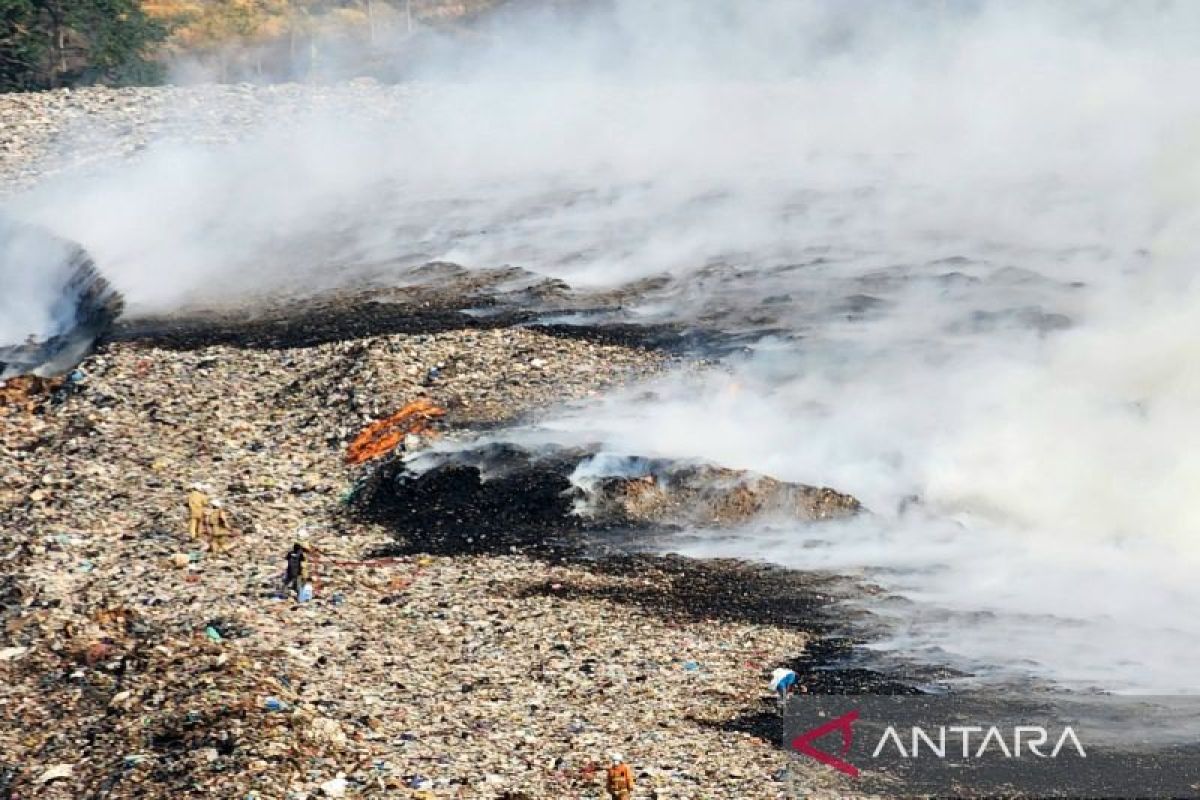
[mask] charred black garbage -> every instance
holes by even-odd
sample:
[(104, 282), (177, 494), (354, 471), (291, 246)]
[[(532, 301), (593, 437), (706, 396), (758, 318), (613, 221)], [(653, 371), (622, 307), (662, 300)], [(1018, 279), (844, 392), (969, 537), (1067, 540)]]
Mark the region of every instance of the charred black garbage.
[(435, 456), (428, 469), (412, 468), (399, 456), (389, 458), (368, 475), (355, 499), (356, 509), (367, 518), (384, 523), (398, 534), (398, 551), (445, 553), (504, 553), (511, 548), (540, 550), (573, 549), (590, 521), (572, 513), (576, 497), (570, 477), (576, 465), (588, 454), (581, 451), (566, 451), (542, 457), (512, 445), (492, 444), (466, 451)]
[(585, 448), (544, 447), (533, 450), (506, 443), (491, 443), (456, 451), (429, 451), (408, 462), (398, 454), (377, 465), (364, 478), (351, 501), (358, 514), (391, 527), (397, 534), (399, 552), (502, 553), (515, 550), (568, 555), (608, 541), (630, 541), (630, 535), (690, 527), (726, 527), (745, 523), (760, 516), (778, 516), (804, 522), (848, 516), (862, 510), (856, 499), (829, 489), (789, 483), (755, 473), (724, 468), (709, 463), (601, 455)]
[(89, 352), (96, 340), (110, 328), (123, 309), (123, 299), (99, 272), (91, 258), (79, 245), (59, 238), (40, 228), (0, 218), (0, 380), (23, 374), (51, 376), (68, 372)]

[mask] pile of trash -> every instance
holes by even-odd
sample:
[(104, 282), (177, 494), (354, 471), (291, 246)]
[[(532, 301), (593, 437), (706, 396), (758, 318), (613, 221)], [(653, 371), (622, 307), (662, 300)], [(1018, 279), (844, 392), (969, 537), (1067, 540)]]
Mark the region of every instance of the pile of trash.
[[(805, 648), (806, 577), (768, 583), (755, 567), (624, 562), (551, 563), (510, 554), (436, 556), (437, 548), (387, 555), (395, 529), (353, 513), (367, 475), (383, 475), (401, 452), (420, 453), (435, 432), (446, 443), (545, 404), (654, 374), (667, 362), (652, 352), (515, 330), (385, 336), (282, 351), (216, 347), (180, 351), (127, 343), (103, 346), (64, 380), (5, 383), (13, 412), (0, 419), (0, 708), (0, 797), (228, 797), (295, 800), (373, 795), (409, 798), (600, 797), (608, 752), (620, 750), (635, 773), (638, 796), (771, 798), (787, 792), (792, 758), (757, 736), (721, 728), (748, 709), (770, 704), (766, 677)], [(456, 483), (448, 480), (445, 491), (420, 496), (420, 513), (437, 514), (444, 530), (469, 535), (478, 516), (454, 521)], [(547, 490), (570, 479), (589, 453), (534, 460)], [(365, 426), (385, 456), (354, 465), (345, 456)], [(306, 563), (297, 580), (285, 581), (298, 545)], [(586, 524), (568, 499), (549, 508)], [(532, 508), (519, 493), (502, 499), (513, 509)], [(189, 495), (195, 491), (199, 521), (193, 531)]]
[(621, 474), (610, 475), (603, 472), (615, 466), (611, 459), (590, 459), (577, 466), (574, 481), (582, 493), (578, 512), (599, 520), (617, 519), (675, 526), (723, 527), (744, 524), (758, 517), (779, 517), (805, 522), (846, 517), (860, 512), (863, 508), (855, 498), (828, 488), (787, 482), (749, 471), (731, 469), (712, 464), (632, 457), (622, 459)]
[(350, 500), (361, 516), (396, 531), (398, 552), (473, 553), (538, 552), (576, 553), (599, 540), (658, 530), (698, 527), (721, 528), (780, 518), (802, 523), (850, 516), (863, 510), (857, 499), (828, 488), (786, 482), (748, 471), (730, 469), (709, 463), (598, 454), (591, 449), (542, 446), (535, 449), (495, 441), (425, 452), (415, 459), (397, 450), (364, 475)]
[(21, 414), (28, 415), (34, 413), (51, 400), (66, 382), (65, 378), (45, 378), (29, 375), (13, 377), (0, 381), (0, 416)]

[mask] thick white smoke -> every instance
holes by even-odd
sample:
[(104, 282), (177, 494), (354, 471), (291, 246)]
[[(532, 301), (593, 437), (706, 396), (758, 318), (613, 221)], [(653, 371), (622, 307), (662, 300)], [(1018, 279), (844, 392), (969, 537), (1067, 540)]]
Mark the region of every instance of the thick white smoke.
[(64, 324), (63, 317), (73, 314), (74, 309), (60, 299), (65, 284), (70, 277), (72, 249), (69, 243), (57, 239), (38, 229), (13, 223), (0, 217), (0, 302), (0, 344), (20, 344), (30, 336), (44, 338), (61, 332)]
[(447, 256), (478, 267), (514, 262), (579, 281), (610, 283), (662, 271), (684, 273), (721, 259), (750, 266), (797, 263), (817, 251), (853, 260), (850, 270), (910, 264), (949, 254), (1005, 259), (1053, 273), (1125, 256), (1159, 225), (1147, 170), (1169, 181), (1176, 167), (1156, 163), (1168, 135), (1184, 160), (1196, 103), (1174, 90), (1200, 71), (1186, 44), (1200, 14), (1188, 5), (1170, 6), (1153, 15), (1124, 5), (1083, 4), (1066, 11), (1021, 4), (771, 2), (641, 3), (567, 4), (564, 11), (503, 17), (477, 41), (424, 65), (427, 83), (274, 116), (227, 145), (152, 145), (138, 158), (89, 177), (70, 175), (10, 204), (19, 216), (48, 223), (90, 248), (134, 304), (168, 305), (192, 296), (329, 280), (330, 265), (374, 272), (382, 263)]
[(877, 514), (840, 532), (758, 531), (703, 547), (805, 566), (887, 569), (877, 578), (951, 615), (910, 613), (909, 645), (936, 647), (966, 660), (1019, 662), (1069, 680), (1175, 689), (1195, 681), (1171, 666), (1200, 657), (1191, 569), (1200, 554), (1190, 490), (1200, 475), (1197, 434), (1195, 227), (1200, 196), (1200, 54), (1200, 7), (1193, 3), (708, 2), (616, 0), (502, 16), (470, 46), (436, 50), (417, 85), (378, 91), (379, 103), (275, 117), (230, 145), (153, 145), (136, 159), (85, 177), (69, 175), (12, 201), (10, 210), (84, 243), (134, 308), (165, 309), (268, 289), (304, 290), (367, 279), (384, 282), (397, 266), (444, 258), (478, 269), (513, 263), (581, 285), (612, 285), (659, 273), (686, 279), (650, 312), (684, 318), (732, 307), (744, 322), (765, 308), (789, 335), (761, 341), (732, 371), (694, 384), (666, 384), (653, 405), (622, 396), (557, 420), (539, 435), (606, 441), (615, 453), (703, 458), (852, 492)]

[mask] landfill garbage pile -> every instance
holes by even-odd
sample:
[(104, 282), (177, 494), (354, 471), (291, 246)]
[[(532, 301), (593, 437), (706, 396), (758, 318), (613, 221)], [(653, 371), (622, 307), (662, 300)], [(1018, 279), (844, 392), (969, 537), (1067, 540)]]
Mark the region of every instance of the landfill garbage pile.
[[(602, 795), (605, 753), (623, 751), (645, 796), (771, 798), (791, 795), (797, 778), (809, 792), (837, 794), (820, 769), (804, 775), (796, 761), (759, 736), (723, 729), (724, 723), (766, 703), (764, 675), (804, 651), (818, 607), (812, 578), (744, 565), (665, 560), (554, 563), (512, 554), (386, 555), (394, 530), (352, 513), (362, 478), (388, 460), (348, 464), (346, 451), (361, 431), (423, 399), (420, 425), (394, 444), (416, 454), (436, 435), (445, 443), (557, 402), (658, 373), (669, 361), (653, 352), (512, 328), (371, 337), (299, 348), (157, 347), (130, 342), (104, 344), (65, 379), (5, 381), (0, 428), (0, 731), (0, 797), (209, 797), (594, 798)], [(191, 485), (220, 504), (234, 531), (223, 544), (189, 535), (187, 496)], [(307, 547), (310, 595), (297, 596), (283, 586), (284, 559), (297, 541)], [(565, 481), (587, 453), (564, 461), (557, 475)]]
[[(8, 286), (0, 301), (0, 312), (6, 319), (0, 326), (0, 333), (8, 340), (0, 339), (0, 380), (21, 375), (55, 376), (69, 371), (89, 351), (96, 339), (108, 330), (123, 310), (124, 300), (99, 272), (89, 255), (78, 245), (62, 240), (39, 228), (16, 223), (0, 217), (0, 276)], [(29, 317), (23, 306), (40, 303), (46, 306), (38, 318)], [(29, 326), (38, 325), (39, 331), (20, 327), (27, 317)]]
[[(774, 706), (766, 683), (772, 671), (808, 650), (831, 592), (823, 578), (735, 562), (702, 562), (647, 555), (551, 560), (484, 548), (426, 546), (396, 555), (394, 517), (377, 522), (359, 511), (379, 475), (432, 442), (476, 441), (481, 431), (537, 414), (549, 404), (595, 394), (678, 365), (651, 347), (681, 342), (678, 329), (610, 326), (604, 333), (564, 324), (622, 316), (639, 297), (682, 289), (667, 276), (588, 296), (517, 268), (473, 273), (451, 264), (425, 264), (407, 291), (339, 294), (312, 304), (303, 318), (289, 302), (265, 314), (257, 297), (247, 312), (127, 319), (76, 352), (51, 329), (26, 349), (24, 333), (2, 342), (16, 371), (40, 373), (0, 381), (0, 798), (227, 797), (266, 800), (369, 796), (407, 798), (601, 798), (607, 753), (620, 751), (636, 776), (635, 798), (845, 796), (835, 773), (792, 759), (770, 738), (729, 724)], [(79, 176), (137, 156), (152, 143), (215, 146), (241, 139), (265, 118), (308, 112), (392, 118), (429, 87), (352, 82), (344, 85), (214, 86), (76, 90), (0, 95), (0, 196), (59, 175)], [(654, 477), (625, 471), (599, 490), (597, 513), (669, 524), (706, 482), (665, 466)], [(80, 251), (65, 243), (47, 309), (97, 334), (121, 312), (120, 300)], [(740, 504), (713, 499), (708, 513), (733, 522), (740, 509), (771, 514), (797, 499), (816, 515), (851, 505), (710, 468), (764, 499)], [(578, 451), (550, 469), (513, 473), (582, 491), (576, 468), (592, 454)], [(283, 585), (288, 556), (300, 542), (308, 564), (301, 592)], [(595, 524), (573, 507), (549, 505), (560, 531)], [(476, 508), (454, 498), (455, 482), (420, 499), (431, 508)], [(546, 333), (511, 326), (538, 321), (529, 310), (565, 312)], [(190, 532), (191, 494), (206, 498), (201, 518), (229, 520)], [(473, 514), (456, 526), (465, 536), (485, 515)], [(363, 461), (346, 456), (364, 431)], [(43, 371), (47, 350), (69, 356)]]
[(744, 470), (735, 470), (707, 463), (688, 463), (659, 459), (630, 458), (624, 460), (633, 474), (606, 475), (592, 467), (593, 460), (579, 465), (574, 480), (583, 492), (581, 513), (594, 519), (622, 518), (631, 521), (679, 526), (702, 526), (719, 527), (742, 524), (759, 517), (778, 516), (799, 521), (816, 521), (847, 516), (860, 512), (861, 506), (856, 499), (829, 488), (792, 483)]
[(711, 464), (631, 457), (615, 458), (585, 449), (546, 446), (532, 449), (508, 443), (489, 443), (450, 450), (427, 451), (412, 459), (399, 450), (367, 472), (356, 487), (352, 503), (363, 516), (397, 531), (399, 551), (451, 553), (574, 552), (612, 536), (665, 528), (734, 526), (773, 516), (805, 522), (848, 516), (862, 510), (858, 500), (830, 489), (785, 482), (766, 476)]

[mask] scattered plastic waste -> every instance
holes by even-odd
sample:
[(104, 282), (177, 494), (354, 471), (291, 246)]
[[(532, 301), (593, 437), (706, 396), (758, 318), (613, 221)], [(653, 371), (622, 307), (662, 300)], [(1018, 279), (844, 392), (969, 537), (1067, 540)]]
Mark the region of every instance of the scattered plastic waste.
[(39, 785), (44, 784), (57, 779), (64, 779), (72, 777), (74, 773), (74, 769), (73, 765), (63, 763), (50, 768), (43, 772), (36, 781)]
[(204, 632), (208, 639), (214, 642), (220, 643), (224, 639), (217, 629), (210, 625), (206, 627)]
[(334, 798), (340, 798), (345, 796), (347, 786), (347, 782), (343, 773), (338, 773), (336, 777), (320, 785), (321, 792), (327, 797)]
[(312, 584), (308, 583), (304, 583), (301, 587), (297, 597), (298, 602), (305, 603), (312, 600), (314, 595)]
[(699, 663), (693, 660), (690, 660), (685, 662), (683, 666), (685, 670), (693, 672), (695, 671), (699, 671), (701, 667)]
[[(7, 636), (0, 644), (1, 699), (25, 732), (4, 748), (10, 763), (24, 763), (23, 794), (171, 796), (181, 787), (226, 800), (319, 800), (342, 786), (319, 787), (344, 770), (344, 797), (451, 797), (460, 783), (484, 797), (603, 795), (604, 766), (573, 757), (548, 777), (535, 768), (516, 778), (506, 761), (557, 750), (569, 722), (575, 747), (590, 750), (608, 735), (606, 714), (633, 705), (639, 717), (663, 722), (663, 746), (642, 735), (621, 744), (645, 764), (694, 757), (699, 769), (723, 774), (727, 755), (743, 786), (768, 776), (733, 734), (719, 753), (704, 752), (676, 713), (703, 676), (736, 688), (713, 699), (729, 717), (756, 701), (762, 677), (740, 680), (718, 643), (733, 642), (739, 655), (754, 647), (757, 666), (798, 653), (797, 634), (765, 626), (751, 631), (752, 646), (725, 626), (659, 624), (652, 615), (623, 615), (580, 590), (601, 578), (581, 568), (504, 557), (477, 562), (448, 556), (378, 555), (389, 542), (383, 531), (357, 525), (348, 513), (344, 531), (325, 530), (319, 522), (344, 486), (367, 469), (341, 470), (343, 444), (361, 415), (400, 407), (429, 364), (447, 356), (423, 354), (441, 343), (383, 336), (358, 356), (355, 343), (332, 343), (296, 356), (293, 370), (275, 370), (276, 352), (230, 348), (177, 351), (117, 346), (89, 362), (88, 388), (35, 420), (41, 436), (64, 447), (8, 447), (35, 435), (0, 421), (0, 473), (14, 477), (0, 492), (21, 525), (0, 527), (0, 555), (17, 554), (4, 572), (31, 603), (5, 607)], [(511, 414), (551, 394), (549, 385), (492, 380), (540, 351), (530, 332), (476, 335), (460, 349), (435, 385), (440, 399), (469, 398), (473, 415)], [(188, 538), (184, 487), (200, 479), (240, 511), (247, 529), (235, 557), (219, 557)], [(599, 375), (648, 360), (572, 340), (551, 340), (545, 376), (586, 388)], [(268, 596), (282, 585), (279, 559), (299, 539), (312, 544), (312, 574), (276, 604)], [(470, 712), (476, 701), (423, 690), (428, 685), (460, 687), (461, 653), (471, 653), (470, 682), (489, 710), (485, 721)], [(661, 680), (681, 668), (684, 652), (706, 653), (703, 675)], [(59, 763), (75, 764), (71, 776), (37, 788), (37, 776)], [(677, 798), (695, 796), (687, 776), (663, 778)], [(530, 671), (544, 666), (545, 696), (530, 697)], [(303, 609), (293, 604), (306, 583), (314, 598)], [(654, 576), (654, 586), (687, 579), (670, 572)], [(86, 504), (97, 513), (83, 525), (74, 517)], [(415, 771), (433, 788), (405, 786)], [(549, 602), (538, 593), (548, 580), (557, 586)], [(91, 576), (78, 572), (85, 557), (96, 563)], [(86, 741), (102, 713), (103, 734)], [(390, 768), (373, 760), (386, 751), (394, 761)], [(43, 490), (50, 502), (23, 500)], [(127, 616), (101, 616), (122, 605)], [(422, 370), (404, 379), (408, 364)], [(44, 746), (42, 730), (57, 736)]]
[(364, 488), (368, 485), (368, 480), (364, 477), (356, 480), (346, 489), (339, 495), (339, 503), (344, 506), (350, 505), (357, 499)]
[(0, 649), (0, 662), (10, 661), (18, 659), (28, 653), (30, 648), (26, 646), (13, 646)]

